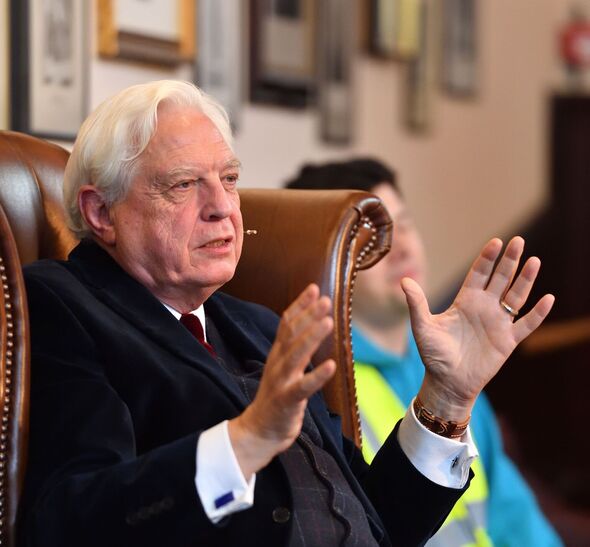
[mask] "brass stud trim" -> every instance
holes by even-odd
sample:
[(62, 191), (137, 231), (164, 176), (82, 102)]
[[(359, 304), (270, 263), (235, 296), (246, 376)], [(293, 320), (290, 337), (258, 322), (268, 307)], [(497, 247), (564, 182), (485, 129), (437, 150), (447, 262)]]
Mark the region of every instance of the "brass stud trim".
[(13, 305), (13, 297), (4, 259), (0, 255), (0, 277), (2, 284), (3, 305), (6, 324), (5, 370), (0, 381), (4, 382), (1, 387), (4, 394), (2, 409), (0, 444), (0, 545), (4, 544), (7, 535), (5, 513), (5, 501), (7, 497), (7, 482), (5, 478), (9, 454), (10, 422), (12, 418), (12, 405), (11, 388), (14, 362), (13, 357), (14, 345), (16, 338), (15, 324), (12, 311)]

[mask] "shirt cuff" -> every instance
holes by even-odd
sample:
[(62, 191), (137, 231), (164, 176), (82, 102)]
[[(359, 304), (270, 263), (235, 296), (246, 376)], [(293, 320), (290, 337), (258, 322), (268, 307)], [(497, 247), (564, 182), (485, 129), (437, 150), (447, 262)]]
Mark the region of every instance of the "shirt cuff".
[(214, 523), (231, 514), (252, 507), (254, 500), (255, 473), (247, 483), (244, 477), (232, 447), (228, 431), (228, 424), (227, 420), (201, 433), (197, 443), (195, 486), (202, 505), (209, 519)]
[(431, 481), (442, 486), (459, 489), (464, 487), (469, 477), (469, 469), (473, 461), (479, 454), (471, 436), (470, 427), (468, 427), (461, 439), (457, 440), (446, 438), (436, 434), (429, 430), (420, 423), (413, 412), (413, 400), (400, 425), (398, 433), (398, 441), (403, 451), (417, 470)]

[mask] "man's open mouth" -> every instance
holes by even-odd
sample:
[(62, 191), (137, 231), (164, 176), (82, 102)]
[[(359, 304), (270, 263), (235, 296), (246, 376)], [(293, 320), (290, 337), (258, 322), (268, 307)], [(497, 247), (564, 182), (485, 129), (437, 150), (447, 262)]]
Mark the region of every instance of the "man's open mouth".
[(228, 245), (231, 241), (231, 238), (227, 238), (225, 239), (217, 239), (209, 242), (204, 245), (203, 246), (203, 247), (208, 248), (216, 248)]

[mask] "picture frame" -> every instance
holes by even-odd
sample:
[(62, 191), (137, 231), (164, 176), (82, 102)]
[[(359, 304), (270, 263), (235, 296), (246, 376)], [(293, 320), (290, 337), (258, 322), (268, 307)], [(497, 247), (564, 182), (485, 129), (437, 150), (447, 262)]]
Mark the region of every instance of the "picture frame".
[(195, 54), (195, 32), (196, 4), (195, 0), (98, 0), (98, 53), (102, 58), (126, 60), (159, 65), (172, 66), (185, 62), (193, 62)]
[(441, 40), (442, 40), (441, 83), (443, 90), (450, 95), (466, 98), (474, 97), (478, 91), (478, 58), (477, 35), (477, 0), (444, 0), (443, 4)]
[(255, 103), (264, 103), (290, 107), (305, 107), (310, 103), (316, 90), (317, 77), (316, 30), (316, 0), (250, 0), (250, 100)]
[(243, 70), (243, 45), (244, 41), (243, 16), (243, 0), (199, 0), (197, 27), (197, 43), (198, 55), (195, 62), (195, 73), (194, 80), (199, 87), (216, 98), (228, 112), (232, 126), (235, 130), (239, 125), (243, 94), (244, 75)]
[(11, 24), (11, 128), (45, 138), (68, 141), (74, 140), (87, 111), (87, 35), (86, 3), (73, 0), (22, 0), (12, 3), (10, 16)]
[(415, 133), (427, 133), (432, 127), (432, 123), (438, 59), (437, 49), (438, 23), (440, 19), (440, 3), (432, 3), (428, 0), (419, 0), (419, 45), (416, 57), (406, 63), (404, 104), (402, 109), (405, 125), (409, 130)]
[(344, 145), (350, 144), (353, 138), (353, 107), (351, 73), (354, 42), (351, 38), (354, 34), (353, 10), (354, 6), (352, 0), (322, 0), (319, 7), (318, 34), (318, 63), (319, 67), (318, 90), (318, 103), (320, 115), (320, 131), (322, 139), (326, 142)]
[(9, 84), (10, 80), (9, 69), (9, 38), (10, 34), (8, 20), (9, 15), (8, 10), (8, 0), (0, 0), (0, 130), (9, 128)]
[(419, 52), (420, 28), (420, 0), (370, 0), (370, 33), (369, 48), (370, 52), (381, 58), (405, 61), (415, 59)]
[[(424, 6), (423, 0), (397, 0), (397, 11), (395, 35), (395, 49), (397, 58), (403, 60), (415, 60), (419, 54), (422, 45), (421, 41), (423, 36), (424, 12), (425, 9), (430, 9), (430, 6)], [(438, 2), (431, 2), (434, 5)]]
[(369, 9), (369, 23), (370, 27), (368, 44), (370, 52), (378, 57), (394, 59), (395, 53), (397, 0), (370, 0)]

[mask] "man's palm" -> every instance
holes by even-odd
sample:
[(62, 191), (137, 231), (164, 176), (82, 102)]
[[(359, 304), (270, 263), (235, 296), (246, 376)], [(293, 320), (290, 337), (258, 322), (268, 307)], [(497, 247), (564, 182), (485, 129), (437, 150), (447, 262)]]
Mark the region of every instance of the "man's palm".
[(540, 267), (540, 261), (534, 257), (527, 261), (518, 276), (514, 279), (524, 247), (523, 238), (517, 237), (511, 240), (498, 264), (494, 266), (501, 250), (502, 242), (496, 238), (486, 244), (472, 266), (455, 300), (449, 309), (438, 315), (431, 315), (422, 289), (412, 279), (404, 279), (402, 283), (409, 305), (413, 332), (429, 379), (442, 388), (447, 395), (461, 401), (474, 401), (481, 390), (497, 372), (518, 344), (540, 325), (551, 309), (554, 299), (552, 295), (545, 295), (530, 312), (515, 322), (509, 312), (500, 304), (501, 299), (513, 309), (518, 310), (525, 304)]

